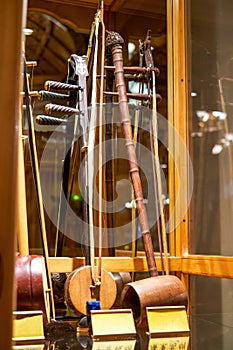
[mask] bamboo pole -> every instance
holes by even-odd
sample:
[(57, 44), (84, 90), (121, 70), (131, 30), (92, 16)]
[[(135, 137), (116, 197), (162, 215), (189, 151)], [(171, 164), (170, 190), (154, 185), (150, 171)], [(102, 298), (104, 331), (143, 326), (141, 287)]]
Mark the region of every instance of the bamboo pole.
[(118, 90), (119, 96), (119, 102), (121, 114), (121, 121), (123, 129), (129, 161), (130, 173), (134, 190), (135, 199), (137, 204), (138, 214), (142, 232), (143, 242), (148, 264), (148, 269), (151, 277), (154, 277), (158, 275), (157, 267), (155, 262), (152, 242), (146, 210), (143, 195), (142, 188), (137, 160), (130, 122), (130, 117), (128, 108), (128, 104), (125, 85), (124, 81), (123, 60), (122, 50), (123, 40), (118, 33), (112, 32), (108, 32), (108, 35), (106, 39), (107, 44), (112, 51), (113, 61), (115, 68), (115, 73), (116, 85)]

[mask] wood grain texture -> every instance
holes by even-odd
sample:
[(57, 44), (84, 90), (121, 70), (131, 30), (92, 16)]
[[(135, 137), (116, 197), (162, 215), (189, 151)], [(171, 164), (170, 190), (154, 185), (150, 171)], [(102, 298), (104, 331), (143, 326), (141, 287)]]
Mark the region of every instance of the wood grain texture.
[(0, 223), (0, 272), (1, 276), (0, 289), (0, 324), (5, 326), (1, 328), (0, 335), (0, 349), (11, 349), (12, 327), (12, 314), (15, 299), (14, 288), (14, 265), (16, 234), (16, 208), (17, 202), (16, 198), (17, 194), (16, 181), (18, 149), (17, 151), (18, 142), (20, 98), (20, 84), (21, 80), (20, 75), (21, 74), (22, 36), (23, 0), (0, 1), (0, 35), (2, 39), (0, 43), (0, 95), (1, 117), (0, 159), (1, 160), (0, 173), (1, 180), (0, 185), (1, 200), (0, 205), (1, 218)]
[[(146, 257), (141, 256), (141, 257), (132, 258), (130, 257), (102, 257), (102, 267), (108, 271), (113, 272), (148, 272), (147, 262), (146, 261)], [(50, 256), (49, 261), (49, 268), (51, 272), (70, 272), (77, 268), (85, 265), (84, 258), (77, 258), (59, 257), (55, 258)], [(170, 268), (171, 272), (177, 271), (181, 272), (181, 258), (177, 257), (169, 258)], [(155, 256), (157, 266), (159, 271), (161, 271), (161, 263), (160, 258)], [(95, 260), (95, 264), (97, 264), (97, 257)]]
[[(217, 277), (233, 278), (233, 257), (194, 255), (188, 255), (183, 257), (169, 257), (169, 261), (171, 273), (176, 272), (190, 275), (194, 274)], [(102, 257), (102, 267), (108, 271), (115, 272), (148, 272), (146, 258), (142, 256), (134, 258), (125, 256), (123, 257)], [(49, 257), (49, 267), (51, 272), (70, 272), (79, 267), (84, 266), (85, 263), (84, 258), (71, 258), (63, 257), (59, 258)], [(160, 258), (155, 255), (156, 263), (158, 267), (158, 271), (161, 271), (161, 265)]]
[[(87, 301), (91, 301), (96, 300), (100, 301), (101, 309), (110, 309), (113, 305), (115, 301), (117, 294), (117, 290), (115, 281), (112, 274), (103, 269), (101, 271), (100, 285), (93, 288), (92, 271), (91, 266), (84, 266), (73, 271), (68, 277), (65, 284), (65, 290), (66, 300), (69, 307), (75, 312), (79, 312), (85, 315), (87, 314), (87, 307), (86, 305)], [(94, 274), (97, 275), (98, 271), (98, 267), (94, 267)]]

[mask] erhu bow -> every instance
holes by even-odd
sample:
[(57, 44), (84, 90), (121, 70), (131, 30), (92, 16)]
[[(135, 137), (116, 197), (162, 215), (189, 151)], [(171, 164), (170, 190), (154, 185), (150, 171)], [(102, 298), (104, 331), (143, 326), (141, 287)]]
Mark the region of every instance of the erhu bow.
[[(81, 161), (84, 160), (84, 173), (82, 177), (82, 193), (83, 201), (82, 199), (83, 222), (83, 233), (85, 249), (85, 253), (86, 265), (90, 265), (90, 249), (89, 234), (88, 203), (88, 166), (87, 162), (88, 146), (88, 130), (89, 122), (88, 118), (87, 99), (87, 83), (86, 83), (88, 75), (87, 64), (87, 56), (80, 56), (73, 54), (70, 58), (70, 63), (72, 64), (75, 75), (80, 88), (76, 108), (80, 111), (78, 120), (75, 121), (75, 127), (74, 134), (76, 139), (80, 134), (81, 142), (81, 153), (82, 157)], [(72, 163), (71, 178), (68, 192), (71, 194), (74, 180), (75, 167), (77, 167), (77, 153), (80, 149), (77, 147), (75, 147), (71, 155), (73, 159)]]
[[(48, 261), (49, 253), (48, 248), (46, 228), (44, 212), (42, 196), (38, 162), (35, 137), (33, 119), (31, 107), (29, 89), (29, 85), (26, 61), (24, 63), (24, 89), (25, 95), (26, 115), (28, 124), (29, 134), (29, 148), (33, 175), (35, 188), (39, 222), (40, 228), (44, 260), (45, 264), (44, 264), (47, 283), (48, 290), (44, 294), (48, 293), (44, 300), (48, 299), (49, 306), (50, 304), (51, 315), (49, 315), (47, 310), (43, 310), (43, 313), (45, 322), (49, 322), (52, 315), (52, 320), (55, 320), (55, 309), (54, 304), (52, 284), (51, 275), (49, 269)], [(29, 288), (36, 289), (35, 280), (33, 285)], [(30, 263), (31, 268), (33, 268), (33, 262)], [(32, 275), (35, 274), (36, 271), (32, 271)], [(29, 258), (34, 259), (30, 255)], [(42, 264), (42, 262), (39, 263)]]
[[(145, 62), (147, 68), (151, 70), (147, 77), (148, 90), (151, 91), (152, 87), (152, 114), (151, 113), (149, 123), (150, 125), (150, 140), (152, 164), (154, 187), (155, 213), (157, 220), (157, 233), (160, 255), (162, 270), (162, 274), (164, 274), (164, 266), (163, 251), (164, 249), (165, 260), (166, 273), (169, 274), (168, 261), (168, 253), (166, 236), (165, 221), (163, 208), (162, 191), (161, 177), (160, 173), (158, 145), (157, 130), (157, 104), (156, 97), (155, 80), (154, 63), (151, 46), (151, 32), (152, 31), (148, 30), (146, 38), (143, 44), (144, 48)], [(161, 230), (162, 232), (162, 240), (161, 239)], [(162, 242), (163, 241), (163, 246), (162, 250)], [(151, 79), (152, 81), (152, 86), (151, 85)]]

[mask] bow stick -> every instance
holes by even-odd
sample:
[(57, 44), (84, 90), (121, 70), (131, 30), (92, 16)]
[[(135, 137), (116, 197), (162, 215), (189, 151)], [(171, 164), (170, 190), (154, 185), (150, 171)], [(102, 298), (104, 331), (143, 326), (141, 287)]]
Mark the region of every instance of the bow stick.
[[(69, 199), (70, 193), (68, 192), (69, 188), (70, 171), (71, 161), (71, 149), (70, 145), (74, 141), (69, 138), (74, 132), (74, 128), (73, 123), (67, 123), (66, 126), (67, 136), (64, 154), (63, 173), (60, 194), (58, 214), (57, 221), (57, 227), (55, 245), (55, 256), (62, 256), (62, 252), (63, 248), (64, 240), (65, 222), (67, 206), (67, 202)], [(61, 90), (63, 89), (69, 92), (68, 107), (50, 104), (46, 108), (46, 112), (50, 112), (50, 110), (62, 110), (62, 113), (74, 114), (78, 114), (80, 112), (72, 107), (76, 106), (77, 100), (77, 94), (82, 89), (78, 86), (74, 76), (74, 72), (73, 67), (69, 59), (68, 62), (68, 67), (67, 82), (63, 83), (51, 81), (47, 81), (45, 84), (45, 89), (50, 91), (51, 90)], [(63, 191), (66, 199), (62, 200), (62, 193)], [(72, 108), (72, 110), (69, 109)]]
[[(160, 172), (159, 153), (158, 149), (157, 124), (157, 112), (156, 89), (156, 77), (154, 69), (154, 64), (152, 52), (151, 47), (151, 32), (152, 31), (148, 30), (146, 39), (144, 43), (145, 59), (147, 67), (151, 68), (152, 80), (152, 94), (153, 98), (152, 111), (152, 120), (153, 140), (153, 144), (152, 151), (155, 156), (155, 179), (154, 190), (158, 189), (155, 194), (155, 201), (158, 198), (160, 212), (161, 224), (162, 236), (163, 246), (163, 250), (165, 258), (165, 271), (167, 275), (169, 274), (168, 253), (167, 241), (166, 232), (164, 211), (162, 195), (162, 184)], [(159, 228), (159, 221), (158, 223), (158, 230)], [(158, 231), (158, 237), (160, 236)]]
[(48, 266), (48, 259), (49, 255), (48, 248), (45, 220), (41, 187), (39, 172), (39, 168), (37, 154), (34, 127), (33, 119), (30, 100), (29, 90), (29, 86), (28, 77), (26, 69), (26, 61), (24, 64), (24, 86), (25, 96), (26, 112), (28, 124), (29, 134), (29, 148), (32, 167), (33, 174), (36, 193), (37, 205), (39, 221), (41, 233), (43, 252), (44, 253), (45, 265), (49, 296), (50, 305), (51, 307), (52, 319), (55, 320), (55, 310), (53, 297), (52, 282), (51, 277)]
[[(77, 129), (81, 129), (82, 140), (81, 151), (84, 161), (83, 191), (83, 230), (85, 245), (85, 253), (86, 265), (90, 265), (89, 235), (88, 222), (89, 222), (88, 215), (88, 207), (87, 203), (88, 195), (88, 164), (87, 160), (88, 148), (88, 123), (87, 94), (87, 85), (86, 83), (88, 75), (87, 64), (87, 56), (80, 56), (73, 54), (70, 59), (70, 61), (73, 66), (75, 76), (81, 89), (79, 91), (79, 97), (77, 102), (76, 109), (80, 111), (78, 120), (76, 121), (74, 133), (77, 137), (79, 133)], [(73, 168), (77, 165), (76, 161), (78, 148), (76, 147), (73, 153)], [(70, 185), (69, 193), (71, 193), (71, 189), (73, 184), (74, 177), (73, 176)], [(74, 174), (74, 170), (70, 173)]]

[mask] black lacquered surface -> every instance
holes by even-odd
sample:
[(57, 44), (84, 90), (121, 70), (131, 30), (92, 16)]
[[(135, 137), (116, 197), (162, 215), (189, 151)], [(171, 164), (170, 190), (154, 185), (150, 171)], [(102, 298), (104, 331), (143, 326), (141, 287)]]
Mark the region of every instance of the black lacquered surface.
[(55, 349), (59, 350), (72, 349), (105, 350), (190, 350), (229, 350), (233, 348), (233, 328), (232, 326), (233, 314), (224, 315), (225, 324), (221, 323), (222, 315), (216, 315), (206, 315), (202, 317), (192, 316), (189, 318), (190, 326), (190, 336), (174, 337), (158, 337), (151, 339), (149, 335), (144, 331), (138, 332), (135, 340), (114, 339), (111, 335), (108, 339), (93, 340), (92, 336), (87, 334), (79, 335), (75, 332), (74, 322), (70, 323), (65, 326), (63, 322), (55, 324), (53, 329), (50, 329), (50, 334), (46, 333), (46, 341), (43, 349)]

